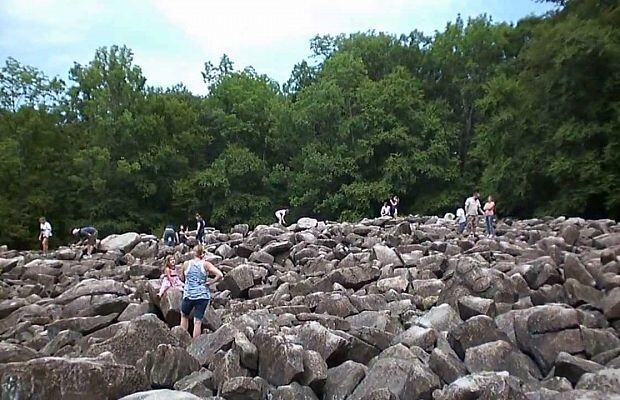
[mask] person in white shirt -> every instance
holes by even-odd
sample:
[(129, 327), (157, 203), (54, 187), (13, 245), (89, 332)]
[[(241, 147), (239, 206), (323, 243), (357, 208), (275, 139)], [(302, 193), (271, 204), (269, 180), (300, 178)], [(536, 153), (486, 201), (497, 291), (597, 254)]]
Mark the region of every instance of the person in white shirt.
[(464, 232), (466, 225), (466, 219), (465, 210), (457, 204), (456, 209), (456, 216), (457, 230), (458, 234), (462, 234)]
[(390, 216), (390, 207), (388, 203), (388, 201), (385, 201), (380, 211), (380, 216), (383, 217)]
[(478, 216), (483, 214), (481, 206), (479, 199), (480, 195), (479, 190), (475, 190), (472, 196), (466, 199), (465, 206), (465, 210), (467, 221), (467, 230), (470, 235), (475, 235), (478, 222)]
[(288, 214), (289, 210), (287, 209), (281, 209), (277, 211), (276, 211), (275, 215), (278, 220), (278, 223), (282, 225), (286, 225), (285, 216)]
[(39, 239), (43, 252), (47, 252), (49, 248), (49, 239), (52, 235), (52, 228), (51, 224), (47, 221), (45, 217), (41, 217), (39, 220), (40, 226), (40, 230)]

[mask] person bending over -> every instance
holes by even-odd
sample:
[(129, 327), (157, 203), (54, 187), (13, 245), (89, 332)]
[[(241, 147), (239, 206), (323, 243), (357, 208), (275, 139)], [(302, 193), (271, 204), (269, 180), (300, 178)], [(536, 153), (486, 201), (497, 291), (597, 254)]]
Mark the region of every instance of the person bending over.
[(178, 242), (179, 244), (179, 238), (175, 230), (173, 225), (167, 225), (165, 228), (162, 239), (163, 239), (165, 245), (170, 247), (174, 247)]
[(83, 258), (92, 258), (92, 253), (96, 244), (98, 233), (97, 229), (91, 226), (79, 228), (75, 228), (71, 231), (73, 235), (79, 244), (83, 244), (86, 243), (87, 247), (87, 255)]
[(285, 218), (289, 211), (288, 209), (281, 209), (277, 211), (276, 211), (275, 215), (278, 220), (278, 223), (282, 225), (286, 225), (286, 223)]
[(211, 263), (202, 259), (204, 255), (204, 250), (201, 245), (197, 245), (194, 249), (194, 257), (183, 266), (180, 276), (184, 283), (184, 291), (181, 306), (181, 326), (188, 331), (190, 313), (194, 310), (194, 317), (193, 338), (197, 337), (201, 334), (202, 322), (205, 312), (210, 302), (211, 297), (208, 280), (208, 274), (210, 273), (216, 277), (209, 284), (214, 284), (220, 281), (223, 277), (222, 272)]

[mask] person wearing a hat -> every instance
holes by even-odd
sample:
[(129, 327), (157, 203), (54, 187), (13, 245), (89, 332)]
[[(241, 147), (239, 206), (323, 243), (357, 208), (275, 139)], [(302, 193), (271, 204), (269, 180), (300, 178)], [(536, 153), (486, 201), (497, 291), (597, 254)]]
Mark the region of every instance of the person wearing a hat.
[(98, 233), (97, 229), (91, 226), (86, 227), (78, 228), (74, 228), (72, 231), (73, 236), (75, 237), (78, 242), (85, 243), (87, 244), (87, 254), (84, 258), (92, 258), (92, 253), (96, 244), (97, 237)]

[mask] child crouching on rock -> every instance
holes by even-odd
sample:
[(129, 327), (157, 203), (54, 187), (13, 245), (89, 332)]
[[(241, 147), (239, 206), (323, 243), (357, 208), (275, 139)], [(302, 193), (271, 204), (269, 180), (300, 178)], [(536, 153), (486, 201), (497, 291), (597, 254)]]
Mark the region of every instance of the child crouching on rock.
[(171, 288), (177, 288), (183, 291), (184, 284), (180, 279), (177, 273), (176, 266), (176, 262), (173, 256), (170, 255), (165, 258), (164, 268), (161, 285), (159, 295), (161, 298), (167, 290)]

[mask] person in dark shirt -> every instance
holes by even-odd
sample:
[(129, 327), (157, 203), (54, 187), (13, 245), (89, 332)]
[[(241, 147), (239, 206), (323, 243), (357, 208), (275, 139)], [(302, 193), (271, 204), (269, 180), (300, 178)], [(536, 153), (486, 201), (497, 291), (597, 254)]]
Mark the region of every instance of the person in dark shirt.
[(82, 244), (86, 243), (87, 247), (87, 255), (83, 258), (92, 258), (92, 253), (96, 244), (97, 237), (98, 233), (97, 229), (91, 226), (79, 228), (74, 228), (72, 231), (73, 236), (74, 236), (78, 243)]
[(162, 239), (163, 239), (165, 245), (167, 246), (174, 247), (179, 241), (179, 239), (177, 233), (176, 233), (173, 225), (167, 225), (165, 228)]
[(197, 229), (196, 238), (197, 239), (199, 244), (203, 243), (204, 234), (205, 230), (205, 222), (204, 220), (199, 213), (196, 213), (195, 218), (196, 218), (197, 226), (196, 231)]
[(184, 225), (180, 225), (177, 235), (178, 239), (181, 244), (185, 244), (187, 241), (187, 236), (186, 229)]

